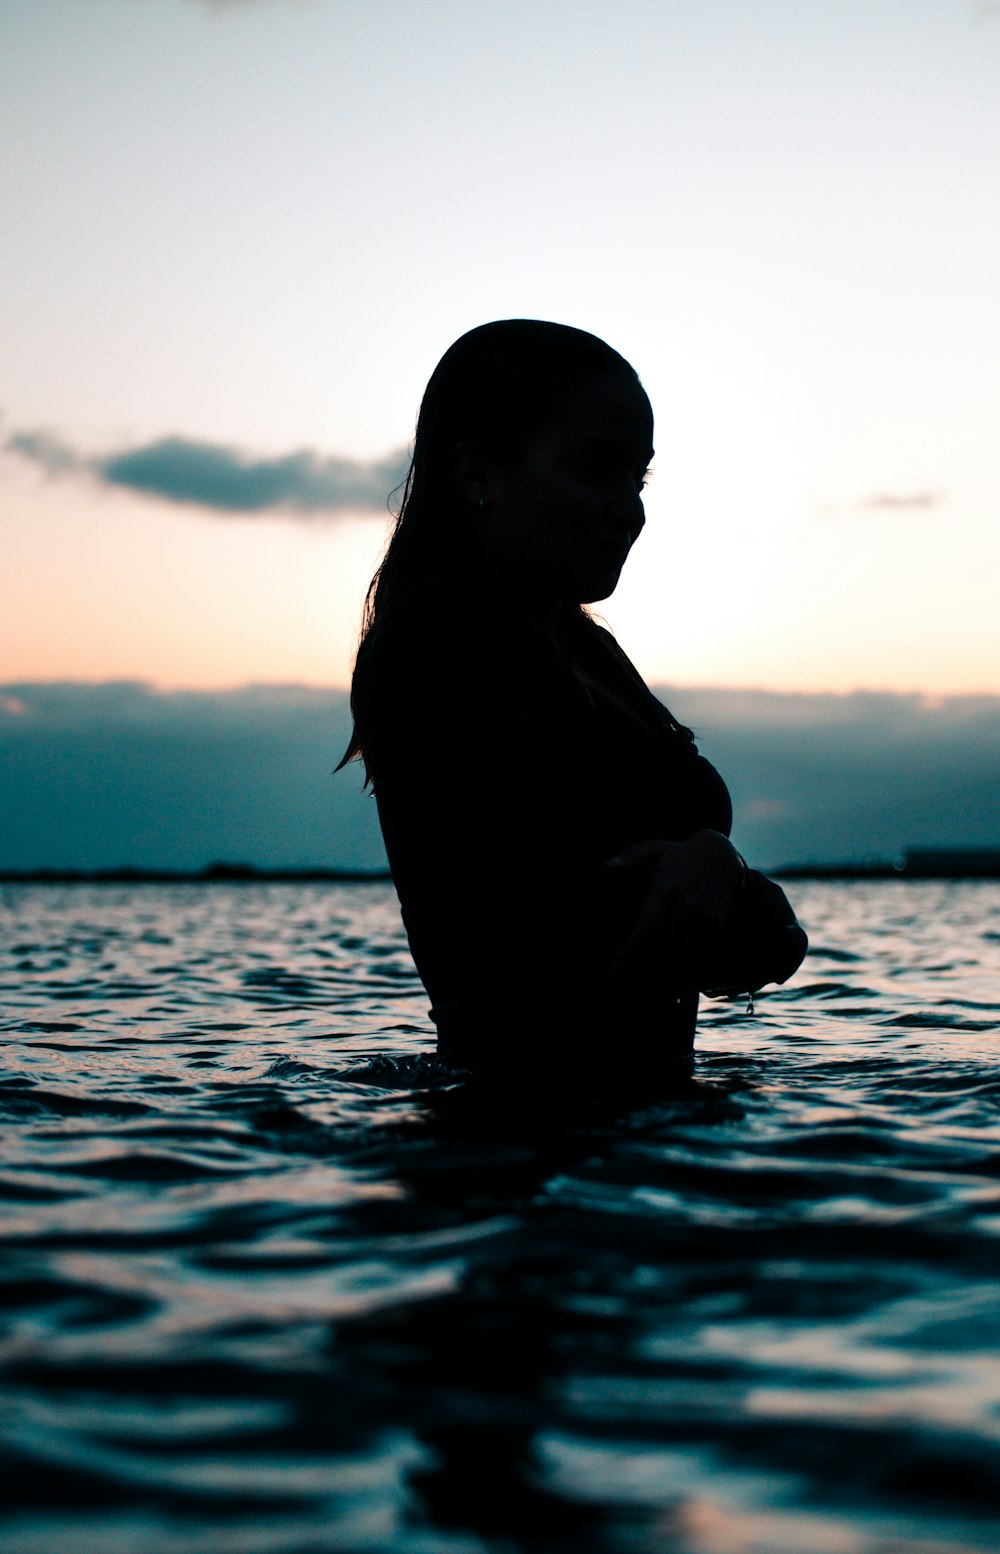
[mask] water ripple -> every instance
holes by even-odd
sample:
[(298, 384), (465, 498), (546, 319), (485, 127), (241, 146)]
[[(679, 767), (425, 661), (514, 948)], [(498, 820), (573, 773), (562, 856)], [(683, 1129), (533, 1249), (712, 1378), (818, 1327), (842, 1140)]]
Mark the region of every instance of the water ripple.
[(522, 1102), (496, 1100), (438, 1061), (391, 890), (382, 886), (0, 887), (0, 1129), (4, 1145), (0, 1175), (0, 1469), (8, 1486), (0, 1534), (6, 1554), (354, 1554), (982, 1554), (1000, 1545), (1000, 941), (997, 885), (893, 882), (804, 885), (796, 894), (815, 949), (795, 984), (760, 999), (755, 1019), (725, 1001), (705, 1007), (695, 1074), (640, 1107), (535, 1105), (529, 1063)]

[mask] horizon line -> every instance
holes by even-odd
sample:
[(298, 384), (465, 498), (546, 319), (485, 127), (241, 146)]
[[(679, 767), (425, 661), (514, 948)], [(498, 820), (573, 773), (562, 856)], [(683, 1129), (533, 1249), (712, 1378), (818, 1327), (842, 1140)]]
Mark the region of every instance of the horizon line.
[[(51, 866), (23, 869), (0, 868), (0, 884), (87, 884), (174, 883), (182, 884), (309, 883), (387, 883), (393, 878), (389, 868), (360, 869), (318, 864), (275, 866), (259, 865), (246, 861), (216, 860), (197, 869), (121, 864), (90, 869)], [(1000, 847), (960, 847), (945, 845), (908, 848), (892, 857), (884, 856), (829, 862), (814, 860), (798, 864), (788, 863), (766, 870), (773, 878), (843, 880), (899, 879), (905, 881), (979, 879), (1000, 880)]]
[[(350, 693), (350, 682), (279, 678), (273, 679), (257, 678), (206, 683), (163, 680), (133, 674), (86, 676), (67, 675), (0, 678), (0, 695), (28, 688), (61, 686), (88, 687), (126, 686), (139, 688), (154, 696), (189, 695), (219, 695), (258, 690), (287, 690)], [(855, 696), (885, 696), (916, 697), (930, 702), (961, 699), (1000, 699), (1000, 689), (930, 688), (923, 686), (894, 686), (883, 683), (853, 684), (848, 687), (824, 685), (794, 686), (774, 686), (758, 682), (708, 681), (683, 681), (651, 676), (646, 679), (649, 686), (691, 693), (725, 692), (751, 695), (847, 698)]]

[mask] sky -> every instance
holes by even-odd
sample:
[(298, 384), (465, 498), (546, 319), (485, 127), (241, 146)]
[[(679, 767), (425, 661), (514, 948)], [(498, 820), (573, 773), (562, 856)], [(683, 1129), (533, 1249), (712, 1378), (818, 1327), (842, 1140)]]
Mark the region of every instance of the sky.
[(386, 496), (403, 472), (422, 388), (439, 355), (463, 331), (492, 317), (551, 317), (600, 333), (634, 363), (654, 402), (657, 449), (644, 533), (604, 617), (649, 682), (681, 690), (783, 694), (800, 713), (815, 697), (878, 693), (926, 713), (1000, 695), (1000, 465), (996, 430), (1000, 416), (1000, 4), (975, 0), (401, 0), (0, 0), (0, 543), (0, 728), (49, 709), (45, 685), (118, 686), (123, 729), (136, 681), (172, 715), (196, 693), (232, 707), (252, 684), (289, 697), (348, 685), (364, 591), (387, 536)]

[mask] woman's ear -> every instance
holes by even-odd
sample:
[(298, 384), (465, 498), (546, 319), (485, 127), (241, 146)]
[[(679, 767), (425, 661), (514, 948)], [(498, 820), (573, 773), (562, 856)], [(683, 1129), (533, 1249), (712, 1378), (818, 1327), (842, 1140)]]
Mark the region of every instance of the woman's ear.
[(497, 477), (496, 464), (481, 443), (464, 440), (456, 444), (453, 465), (455, 488), (460, 496), (473, 507), (478, 508), (488, 506), (495, 489)]

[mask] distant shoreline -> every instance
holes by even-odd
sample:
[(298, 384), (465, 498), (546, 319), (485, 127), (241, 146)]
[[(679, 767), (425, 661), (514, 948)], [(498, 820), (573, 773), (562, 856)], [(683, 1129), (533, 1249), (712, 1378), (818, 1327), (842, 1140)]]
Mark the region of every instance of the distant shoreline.
[(940, 869), (899, 869), (890, 864), (867, 866), (862, 864), (834, 865), (809, 864), (788, 866), (768, 872), (771, 878), (782, 880), (878, 881), (893, 880), (904, 882), (939, 880), (967, 881), (972, 880), (1000, 880), (1000, 867), (950, 870)]
[[(390, 870), (357, 870), (319, 866), (271, 868), (219, 861), (198, 870), (153, 869), (124, 866), (91, 870), (48, 868), (22, 870), (0, 869), (0, 884), (137, 884), (160, 883), (178, 884), (307, 883), (390, 883)], [(1000, 879), (1000, 849), (912, 849), (895, 859), (793, 864), (766, 871), (775, 878), (789, 880), (945, 880)]]
[(258, 868), (252, 865), (216, 863), (197, 871), (124, 867), (91, 870), (50, 868), (29, 870), (0, 870), (0, 884), (20, 883), (85, 884), (134, 884), (161, 883), (196, 884), (235, 883), (382, 883), (392, 880), (389, 870), (351, 870), (315, 866), (296, 868)]
[(874, 879), (939, 880), (1000, 879), (1000, 848), (910, 848), (894, 859), (876, 858), (859, 862), (849, 861), (830, 864), (812, 863), (785, 866), (772, 872), (777, 878), (855, 880)]

